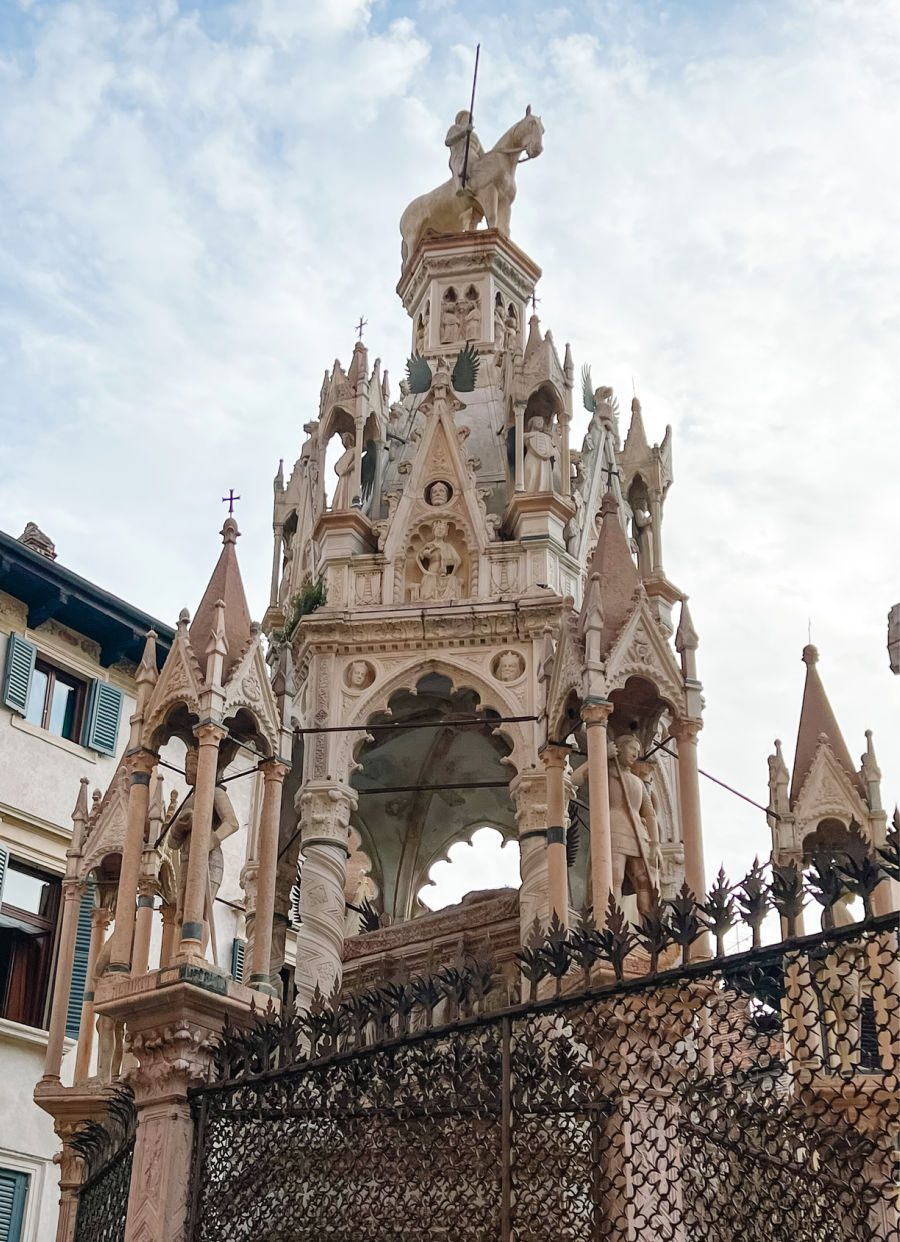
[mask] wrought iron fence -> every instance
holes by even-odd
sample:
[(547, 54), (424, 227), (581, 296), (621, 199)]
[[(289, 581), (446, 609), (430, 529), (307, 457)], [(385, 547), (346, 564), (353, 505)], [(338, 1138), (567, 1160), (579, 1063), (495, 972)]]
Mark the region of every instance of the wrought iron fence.
[(133, 1097), (128, 1089), (121, 1087), (107, 1103), (107, 1116), (104, 1124), (89, 1121), (74, 1138), (73, 1147), (82, 1155), (86, 1177), (79, 1190), (74, 1242), (124, 1242), (129, 1193), (134, 1152), (136, 1119)]
[[(671, 1242), (881, 1242), (897, 1237), (897, 1200), (892, 1197), (889, 1129), (897, 1122), (899, 1013), (896, 920), (884, 917), (712, 961), (693, 961), (641, 978), (628, 978), (622, 937), (641, 938), (612, 912), (604, 928), (557, 929), (523, 951), (521, 962), (537, 995), (548, 988), (561, 993), (491, 1014), (491, 965), (474, 961), (445, 968), (436, 979), (400, 982), (331, 1004), (319, 996), (308, 1014), (258, 1015), (251, 1030), (226, 1031), (218, 1053), (220, 1080), (194, 1094), (197, 1127), (189, 1235), (193, 1242), (258, 1239), (268, 1242), (417, 1242), (424, 1238), (470, 1242), (514, 1242), (659, 1239)], [(687, 951), (704, 927), (693, 900), (666, 915), (666, 936)], [(565, 995), (562, 981), (573, 968), (589, 979), (598, 959), (617, 977), (602, 986)], [(644, 945), (657, 967), (671, 940), (663, 948)], [(761, 901), (749, 890), (754, 920)], [(767, 879), (762, 903), (775, 901)]]

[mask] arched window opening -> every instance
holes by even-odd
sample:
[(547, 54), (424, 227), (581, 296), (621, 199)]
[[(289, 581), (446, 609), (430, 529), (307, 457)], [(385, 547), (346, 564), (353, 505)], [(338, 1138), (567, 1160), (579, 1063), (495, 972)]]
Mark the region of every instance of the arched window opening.
[(429, 910), (435, 911), (460, 902), (470, 894), (501, 889), (516, 890), (520, 885), (518, 841), (504, 841), (502, 834), (496, 829), (486, 825), (475, 830), (468, 840), (458, 841), (449, 847), (446, 858), (434, 863), (429, 870), (427, 883), (419, 889), (417, 896), (419, 902)]

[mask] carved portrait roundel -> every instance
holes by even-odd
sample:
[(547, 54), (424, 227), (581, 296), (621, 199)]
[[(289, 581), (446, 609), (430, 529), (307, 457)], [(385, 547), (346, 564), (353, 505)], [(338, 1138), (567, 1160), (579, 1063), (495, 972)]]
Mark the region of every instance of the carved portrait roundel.
[(442, 507), (448, 504), (452, 498), (453, 494), (453, 490), (450, 484), (442, 480), (437, 480), (428, 485), (425, 497), (428, 504), (433, 507)]
[(347, 667), (344, 674), (345, 683), (348, 689), (359, 692), (369, 687), (375, 681), (375, 670), (367, 660), (358, 659), (351, 662)]
[(492, 664), (492, 671), (495, 679), (504, 683), (514, 682), (521, 676), (524, 670), (524, 660), (520, 653), (510, 650), (505, 650), (497, 655)]

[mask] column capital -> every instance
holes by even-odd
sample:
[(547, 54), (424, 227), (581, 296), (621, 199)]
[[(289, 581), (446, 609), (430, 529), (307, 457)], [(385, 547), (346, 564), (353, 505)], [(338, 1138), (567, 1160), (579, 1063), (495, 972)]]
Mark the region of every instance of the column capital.
[(582, 704), (581, 711), (582, 720), (588, 728), (598, 725), (605, 726), (613, 710), (613, 704), (607, 701), (593, 700), (587, 700)]
[(206, 720), (194, 727), (193, 732), (200, 746), (219, 745), (228, 735), (228, 731), (223, 724), (210, 720)]
[(155, 768), (159, 760), (158, 753), (147, 748), (141, 747), (127, 753), (126, 757), (128, 770), (132, 778), (133, 784), (135, 775), (149, 777)]
[(700, 719), (686, 717), (675, 720), (671, 727), (671, 735), (680, 741), (695, 742), (697, 737), (703, 726), (703, 722)]
[(278, 757), (272, 757), (261, 761), (258, 765), (258, 770), (262, 772), (265, 783), (278, 782), (282, 782), (290, 770), (290, 766)]
[(539, 754), (546, 769), (563, 768), (571, 750), (569, 746), (563, 743), (547, 742), (540, 748)]

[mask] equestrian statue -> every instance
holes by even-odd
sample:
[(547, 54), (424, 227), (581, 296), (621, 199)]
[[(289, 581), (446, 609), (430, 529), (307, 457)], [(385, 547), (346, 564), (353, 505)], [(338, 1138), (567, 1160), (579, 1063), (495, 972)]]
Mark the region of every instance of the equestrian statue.
[(482, 220), (505, 236), (509, 236), (511, 208), (516, 195), (516, 169), (518, 164), (541, 154), (543, 147), (543, 127), (540, 117), (532, 115), (530, 104), (523, 118), (515, 123), (490, 150), (484, 151), (472, 126), (470, 112), (459, 112), (447, 135), (446, 144), (450, 150), (451, 177), (435, 189), (414, 199), (403, 212), (400, 222), (402, 241), (402, 263), (404, 267), (427, 232), (442, 234), (472, 231)]

